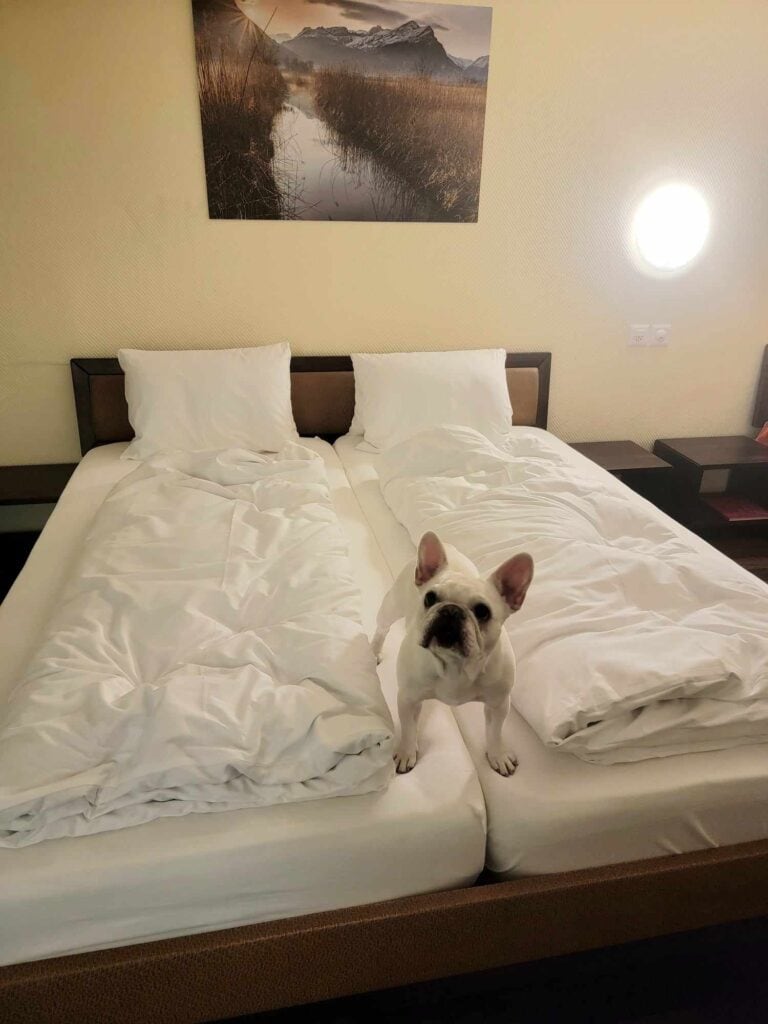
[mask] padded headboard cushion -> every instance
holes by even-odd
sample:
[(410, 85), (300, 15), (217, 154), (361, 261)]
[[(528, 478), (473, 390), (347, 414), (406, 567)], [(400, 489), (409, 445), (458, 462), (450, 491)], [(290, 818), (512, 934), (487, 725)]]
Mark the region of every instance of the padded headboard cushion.
[[(300, 435), (333, 439), (348, 432), (354, 409), (354, 380), (350, 356), (320, 356), (316, 357), (294, 357), (291, 361), (291, 388), (294, 417)], [(133, 437), (125, 397), (124, 376), (117, 359), (71, 359), (71, 365), (82, 454), (98, 445), (129, 440)], [(507, 376), (515, 424), (546, 427), (547, 419), (551, 355), (547, 353), (510, 353), (507, 357)]]

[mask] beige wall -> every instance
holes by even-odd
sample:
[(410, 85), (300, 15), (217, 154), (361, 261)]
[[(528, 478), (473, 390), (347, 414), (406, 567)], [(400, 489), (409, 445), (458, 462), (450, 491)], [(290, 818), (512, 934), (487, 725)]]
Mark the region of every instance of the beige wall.
[[(768, 330), (768, 3), (762, 0), (501, 0), (495, 4), (481, 209), (479, 225), (324, 224), (209, 221), (207, 216), (189, 0), (0, 0), (0, 282), (0, 463), (69, 460), (78, 454), (68, 366), (69, 357), (113, 354), (120, 345), (172, 348), (245, 345), (288, 338), (296, 353), (502, 345), (512, 349), (550, 349), (554, 355), (550, 426), (566, 440), (631, 437), (648, 444), (656, 436), (744, 431), (748, 426), (759, 363)], [(713, 232), (707, 253), (689, 273), (673, 281), (654, 280), (635, 271), (623, 252), (627, 212), (644, 188), (672, 176), (703, 187), (713, 208)], [(670, 349), (627, 349), (627, 324), (672, 322)]]

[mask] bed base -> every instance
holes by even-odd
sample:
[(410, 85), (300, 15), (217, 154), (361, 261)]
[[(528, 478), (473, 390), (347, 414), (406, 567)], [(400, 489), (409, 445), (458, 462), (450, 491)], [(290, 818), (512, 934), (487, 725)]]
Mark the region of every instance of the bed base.
[(524, 878), (190, 936), (0, 968), (0, 1019), (9, 1024), (81, 1024), (85, 1020), (123, 1024), (144, 1024), (150, 1020), (176, 1024), (217, 1020), (496, 968), (768, 915), (768, 840), (593, 869)]

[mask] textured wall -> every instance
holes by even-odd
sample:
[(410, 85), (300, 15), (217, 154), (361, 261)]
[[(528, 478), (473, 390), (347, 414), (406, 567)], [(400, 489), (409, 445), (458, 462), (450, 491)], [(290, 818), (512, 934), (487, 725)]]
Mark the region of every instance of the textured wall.
[[(427, 347), (501, 346), (554, 351), (551, 428), (566, 439), (633, 438), (646, 443), (657, 436), (746, 430), (768, 323), (768, 8), (764, 0), (503, 0), (495, 3), (483, 184), (479, 225), (317, 224), (208, 221), (207, 216), (189, 0), (0, 0), (0, 283), (0, 463), (71, 459), (78, 453), (67, 361), (70, 356), (112, 355), (120, 345), (172, 348), (247, 345), (287, 338), (298, 354)], [(667, 177), (681, 177), (703, 187), (713, 207), (713, 232), (707, 253), (689, 274), (669, 282), (639, 275), (624, 254), (625, 217), (640, 193)], [(627, 323), (672, 322), (670, 349), (627, 349)]]

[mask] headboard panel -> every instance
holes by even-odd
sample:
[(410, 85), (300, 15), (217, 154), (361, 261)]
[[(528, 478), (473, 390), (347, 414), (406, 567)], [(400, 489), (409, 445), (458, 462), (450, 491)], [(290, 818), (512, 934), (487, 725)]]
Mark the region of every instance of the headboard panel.
[(761, 370), (756, 395), (752, 425), (759, 430), (768, 420), (768, 345), (766, 345), (764, 351)]
[[(294, 417), (301, 436), (319, 436), (332, 440), (348, 431), (354, 408), (354, 382), (351, 357), (347, 356), (312, 356), (291, 358), (291, 388)], [(123, 372), (116, 358), (100, 359), (71, 359), (71, 367), (81, 448), (83, 454), (98, 445), (130, 440), (133, 436), (126, 403)], [(506, 362), (508, 383), (516, 424), (546, 427), (547, 423), (551, 353), (508, 353)]]

